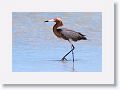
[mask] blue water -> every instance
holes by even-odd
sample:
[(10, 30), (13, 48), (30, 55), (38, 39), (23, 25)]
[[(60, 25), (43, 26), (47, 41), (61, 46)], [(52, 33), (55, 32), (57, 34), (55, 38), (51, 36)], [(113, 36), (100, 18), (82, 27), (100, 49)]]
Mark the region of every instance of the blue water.
[(64, 27), (69, 28), (81, 33), (85, 34), (88, 39), (83, 41), (73, 42), (73, 43), (75, 47), (74, 54), (75, 56), (74, 71), (79, 72), (101, 72), (102, 70), (102, 13), (98, 12), (73, 12), (69, 13), (63, 12), (54, 12), (56, 13), (50, 12), (13, 12), (12, 15), (12, 71), (15, 72), (72, 72), (73, 70), (72, 54), (69, 54), (69, 56), (67, 56), (68, 61), (64, 62), (59, 61), (71, 48), (69, 42), (61, 39), (59, 39), (53, 34), (52, 27), (55, 23), (52, 22), (48, 23), (44, 23), (44, 21), (49, 19), (50, 18), (61, 17), (63, 21)]

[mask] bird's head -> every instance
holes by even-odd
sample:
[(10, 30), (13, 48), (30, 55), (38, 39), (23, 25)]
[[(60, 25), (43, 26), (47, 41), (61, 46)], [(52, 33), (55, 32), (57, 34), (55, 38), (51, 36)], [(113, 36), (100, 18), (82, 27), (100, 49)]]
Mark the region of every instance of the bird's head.
[(62, 19), (58, 17), (56, 18), (47, 20), (44, 22), (62, 22)]
[(51, 19), (44, 21), (45, 22), (55, 22), (61, 26), (63, 26), (62, 19), (58, 17), (57, 18)]

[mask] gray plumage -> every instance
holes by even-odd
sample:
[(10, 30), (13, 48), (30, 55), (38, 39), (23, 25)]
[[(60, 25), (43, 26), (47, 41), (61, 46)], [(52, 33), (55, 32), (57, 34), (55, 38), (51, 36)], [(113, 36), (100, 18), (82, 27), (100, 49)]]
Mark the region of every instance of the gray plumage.
[(70, 30), (66, 28), (60, 28), (56, 30), (59, 32), (60, 32), (63, 39), (68, 40), (70, 39), (74, 41), (82, 40), (86, 40), (88, 39), (84, 36), (86, 35), (84, 35), (79, 32), (75, 32), (77, 31)]

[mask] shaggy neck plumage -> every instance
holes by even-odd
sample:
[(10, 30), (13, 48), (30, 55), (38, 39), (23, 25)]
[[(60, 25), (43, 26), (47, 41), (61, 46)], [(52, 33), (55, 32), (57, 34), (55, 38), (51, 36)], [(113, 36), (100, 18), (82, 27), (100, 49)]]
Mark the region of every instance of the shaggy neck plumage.
[(57, 30), (58, 27), (63, 26), (63, 25), (62, 21), (60, 21), (56, 22), (56, 23), (53, 27), (53, 31), (55, 35), (59, 37), (59, 32)]

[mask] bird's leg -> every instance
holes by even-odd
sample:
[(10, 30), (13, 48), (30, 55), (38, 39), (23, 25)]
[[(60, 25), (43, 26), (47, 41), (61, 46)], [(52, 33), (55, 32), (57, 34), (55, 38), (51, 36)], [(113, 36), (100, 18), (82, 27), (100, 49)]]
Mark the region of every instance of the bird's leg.
[[(73, 61), (73, 72), (74, 70), (74, 51), (72, 49), (72, 53)], [(75, 48), (73, 44), (72, 43), (72, 48)]]
[(62, 61), (67, 60), (65, 57), (76, 48), (73, 46), (73, 43), (72, 45), (72, 49), (60, 60)]

